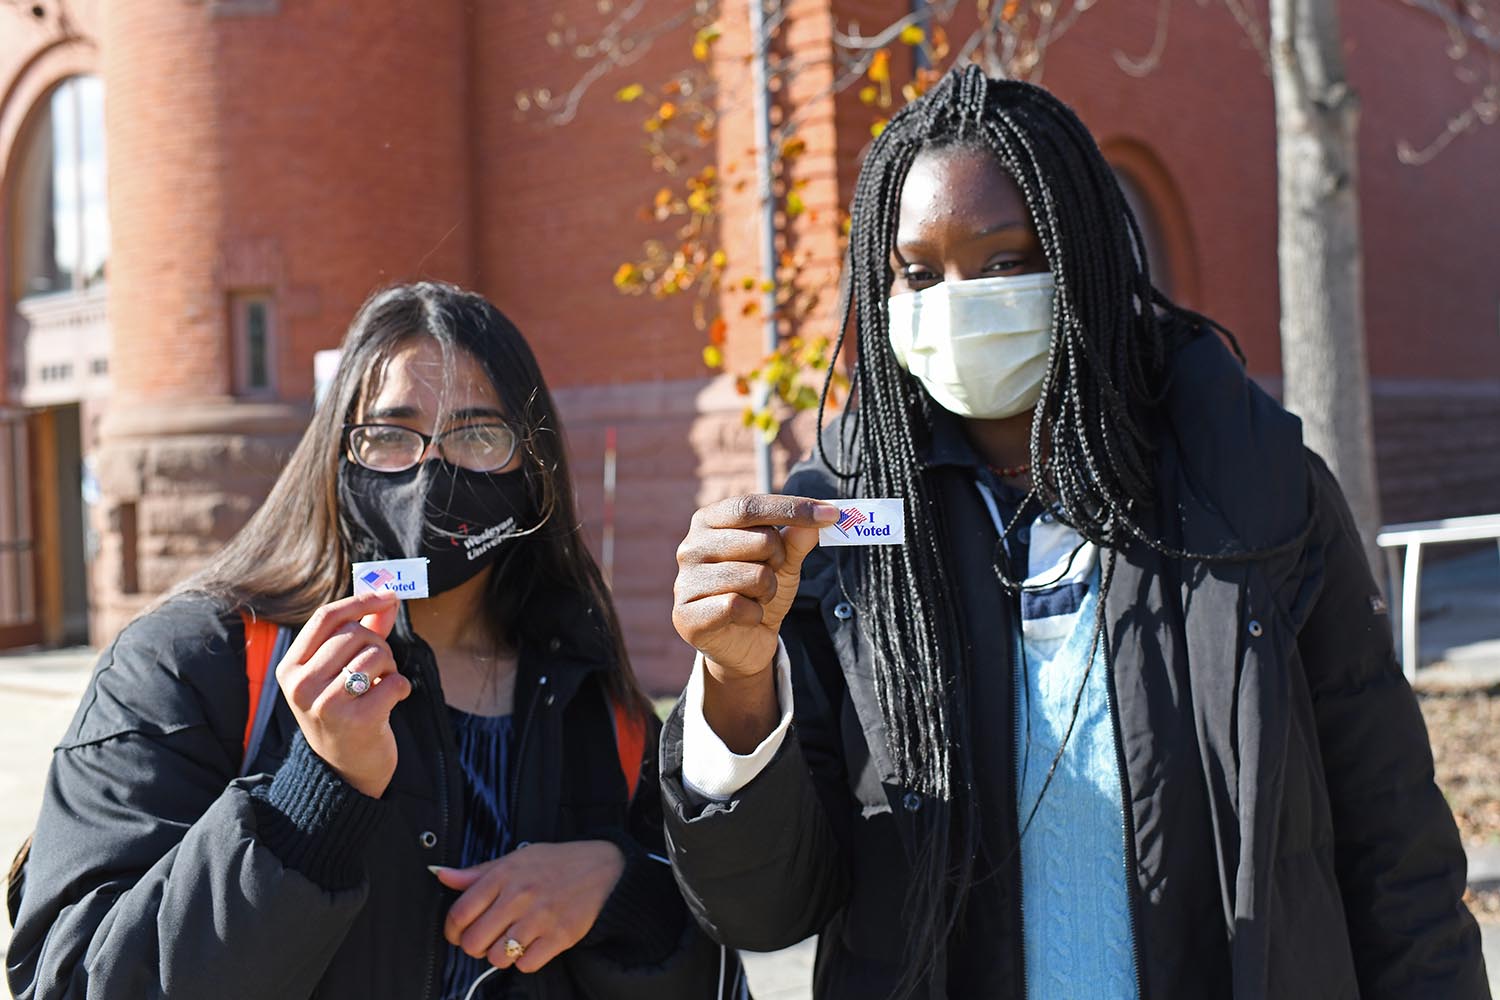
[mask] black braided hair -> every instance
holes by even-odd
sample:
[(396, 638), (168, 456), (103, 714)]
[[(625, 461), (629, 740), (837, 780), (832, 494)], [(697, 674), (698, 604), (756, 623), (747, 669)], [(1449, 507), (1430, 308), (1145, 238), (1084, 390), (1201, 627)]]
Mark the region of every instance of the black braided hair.
[[(875, 652), (874, 677), (898, 780), (933, 803), (918, 813), (922, 825), (908, 908), (910, 950), (898, 996), (916, 990), (961, 915), (973, 878), (978, 833), (968, 715), (969, 664), (936, 486), (924, 475), (919, 457), (928, 440), (935, 404), (917, 380), (900, 367), (889, 344), (888, 298), (894, 277), (890, 263), (904, 181), (918, 153), (956, 146), (992, 154), (1021, 191), (1055, 282), (1054, 330), (1029, 442), (1034, 498), (1108, 554), (1099, 596), (1095, 648), (1103, 641), (1105, 594), (1117, 549), (1133, 538), (1172, 556), (1187, 558), (1141, 528), (1136, 514), (1153, 501), (1154, 461), (1147, 420), (1165, 392), (1167, 363), (1176, 337), (1214, 324), (1173, 304), (1152, 286), (1142, 234), (1110, 167), (1075, 112), (1045, 90), (1027, 83), (989, 79), (978, 66), (950, 71), (932, 90), (897, 113), (870, 147), (855, 188), (837, 355), (854, 316), (858, 334), (851, 414), (840, 423), (838, 466), (826, 455), (819, 409), (818, 458), (838, 476), (843, 496), (905, 497), (908, 515), (906, 545), (863, 549), (852, 557), (852, 599)], [(996, 571), (1007, 590), (1020, 589), (996, 559)], [(856, 466), (844, 469), (853, 438), (859, 444)]]

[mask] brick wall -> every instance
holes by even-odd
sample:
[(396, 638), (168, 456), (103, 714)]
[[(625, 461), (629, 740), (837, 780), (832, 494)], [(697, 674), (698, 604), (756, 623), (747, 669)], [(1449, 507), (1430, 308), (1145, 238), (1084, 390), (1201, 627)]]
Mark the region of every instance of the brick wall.
[[(742, 399), (703, 371), (688, 303), (621, 297), (608, 284), (615, 267), (661, 230), (636, 218), (661, 183), (642, 155), (641, 109), (611, 99), (625, 82), (658, 82), (687, 61), (688, 29), (665, 33), (635, 63), (600, 78), (567, 126), (517, 109), (516, 94), (542, 85), (563, 93), (586, 67), (544, 43), (555, 14), (589, 31), (605, 20), (594, 0), (566, 0), (522, 17), (497, 5), (308, 2), (241, 5), (72, 0), (70, 9), (106, 79), (115, 257), (110, 268), (116, 405), (104, 428), (100, 467), (108, 506), (96, 591), (103, 613), (96, 636), (207, 556), (258, 500), (293, 437), (311, 386), (311, 353), (335, 344), (363, 296), (384, 282), (426, 275), (478, 286), (515, 319), (534, 344), (569, 429), (586, 533), (598, 540), (603, 428), (617, 426), (621, 450), (616, 590), (639, 671), (656, 691), (679, 683), (685, 660), (668, 622), (673, 551), (694, 506), (753, 484), (750, 438), (737, 422)], [(1365, 101), (1361, 134), (1367, 311), (1387, 520), (1500, 509), (1493, 457), (1500, 423), (1500, 289), (1488, 245), (1500, 225), (1500, 129), (1478, 130), (1420, 169), (1396, 161), (1397, 139), (1425, 140), (1467, 99), (1434, 21), (1393, 0), (1344, 8), (1351, 71)], [(1077, 108), (1111, 156), (1142, 183), (1161, 212), (1184, 297), (1237, 331), (1259, 375), (1278, 371), (1274, 157), (1269, 79), (1221, 4), (1176, 4), (1159, 67), (1141, 79), (1120, 72), (1114, 55), (1146, 53), (1156, 33), (1155, 4), (1096, 5), (1051, 52), (1043, 80)], [(807, 256), (814, 284), (837, 270), (838, 224), (878, 111), (859, 103), (852, 90), (814, 105), (832, 79), (830, 31), (856, 20), (870, 30), (910, 9), (898, 0), (798, 0), (776, 54), (801, 59), (806, 69), (778, 99), (778, 115), (796, 106), (807, 153), (791, 168), (808, 207), (778, 249)], [(227, 297), (236, 290), (270, 291), (276, 301), (279, 401), (250, 407), (232, 400)], [(746, 0), (726, 0), (713, 66), (728, 97), (717, 147), (704, 153), (728, 177), (753, 175)], [(26, 107), (26, 73), (60, 58), (42, 31), (0, 11), (0, 170)], [(755, 187), (726, 181), (722, 234), (733, 278), (749, 273), (760, 254)], [(733, 366), (758, 357), (763, 327), (728, 295)], [(135, 517), (138, 595), (121, 595), (123, 504)], [(806, 419), (786, 432), (776, 454), (781, 468), (809, 439)], [(830, 292), (803, 333), (832, 333)]]

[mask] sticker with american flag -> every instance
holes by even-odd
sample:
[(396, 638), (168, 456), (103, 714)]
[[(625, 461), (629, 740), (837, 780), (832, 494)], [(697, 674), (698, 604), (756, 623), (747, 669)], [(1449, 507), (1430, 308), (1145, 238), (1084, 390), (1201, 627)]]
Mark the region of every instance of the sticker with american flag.
[(380, 591), (389, 591), (404, 599), (416, 599), (429, 597), (428, 572), (428, 560), (424, 558), (413, 558), (360, 562), (353, 565), (353, 591), (355, 595)]
[(904, 502), (898, 498), (880, 499), (851, 499), (826, 501), (840, 508), (841, 516), (837, 523), (821, 529), (819, 540), (823, 546), (873, 545), (896, 545), (904, 543)]

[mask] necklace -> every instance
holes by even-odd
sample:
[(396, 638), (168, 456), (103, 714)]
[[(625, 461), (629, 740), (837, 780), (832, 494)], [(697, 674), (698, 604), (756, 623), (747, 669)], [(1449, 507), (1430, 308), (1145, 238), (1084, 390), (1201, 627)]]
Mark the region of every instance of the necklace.
[(1017, 478), (1030, 472), (1032, 467), (1031, 463), (1027, 462), (1016, 466), (1001, 466), (987, 465), (991, 472), (1001, 479)]

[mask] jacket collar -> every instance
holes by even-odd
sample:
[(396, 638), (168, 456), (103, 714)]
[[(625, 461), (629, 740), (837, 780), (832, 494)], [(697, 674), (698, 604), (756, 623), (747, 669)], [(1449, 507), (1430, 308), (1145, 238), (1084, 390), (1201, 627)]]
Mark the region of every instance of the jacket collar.
[(933, 468), (946, 466), (975, 469), (982, 469), (985, 464), (971, 445), (964, 430), (962, 418), (935, 404), (933, 404), (929, 439), (920, 450), (919, 456), (924, 468)]

